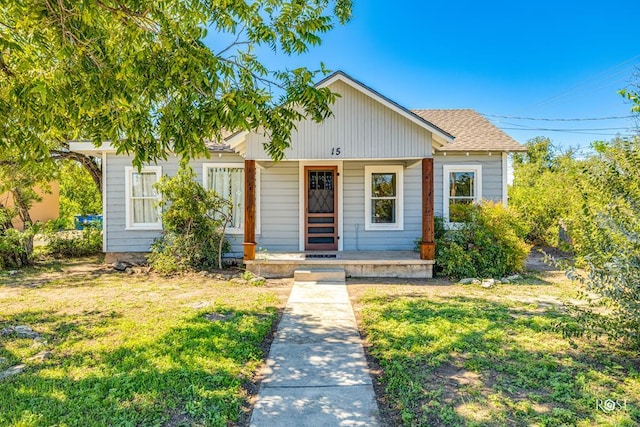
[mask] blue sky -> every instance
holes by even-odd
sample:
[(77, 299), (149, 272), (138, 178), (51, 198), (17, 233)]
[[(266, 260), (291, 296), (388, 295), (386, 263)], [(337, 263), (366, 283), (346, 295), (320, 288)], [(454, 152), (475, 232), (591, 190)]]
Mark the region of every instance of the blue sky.
[[(270, 66), (306, 66), (315, 69), (321, 60), (331, 70), (342, 70), (407, 108), (472, 108), (484, 114), (540, 118), (592, 118), (630, 116), (630, 107), (616, 91), (628, 85), (640, 64), (640, 44), (637, 31), (637, 18), (640, 14), (640, 2), (611, 0), (607, 2), (548, 0), (530, 2), (498, 1), (407, 1), (355, 0), (353, 21), (325, 35), (322, 45), (299, 57), (285, 58), (281, 56), (264, 58)], [(628, 135), (636, 124), (634, 119), (577, 122), (531, 121), (488, 117), (521, 143), (537, 135), (549, 136), (560, 147), (586, 147), (594, 140), (611, 138), (618, 131)], [(511, 130), (524, 127), (556, 129), (605, 129), (577, 132), (525, 131)]]

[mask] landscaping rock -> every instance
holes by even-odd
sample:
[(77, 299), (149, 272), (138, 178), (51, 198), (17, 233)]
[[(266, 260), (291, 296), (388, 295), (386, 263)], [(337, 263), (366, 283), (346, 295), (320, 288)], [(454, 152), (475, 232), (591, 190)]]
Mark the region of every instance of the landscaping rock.
[(120, 271), (126, 271), (126, 270), (130, 265), (127, 263), (117, 261), (112, 264), (112, 265), (115, 270)]
[(52, 352), (44, 350), (40, 352), (33, 356), (27, 359), (27, 360), (35, 362), (42, 362), (50, 358), (52, 354), (50, 353)]
[(481, 284), (481, 281), (479, 279), (475, 278), (464, 278), (459, 281), (458, 284), (465, 285), (474, 284), (472, 285), (477, 285)]
[(48, 343), (46, 339), (40, 336), (34, 338), (34, 342), (33, 346), (36, 347), (47, 345)]
[(33, 331), (32, 328), (26, 325), (21, 325), (13, 327), (14, 331), (20, 339), (21, 338), (35, 338), (40, 336), (37, 332)]
[(17, 365), (10, 368), (2, 372), (0, 372), (0, 380), (1, 380), (8, 377), (19, 374), (23, 372), (25, 368), (25, 364), (20, 364), (22, 365)]
[(2, 328), (0, 331), (0, 336), (5, 336), (13, 334), (15, 331), (13, 327), (9, 327), (5, 328)]
[(481, 283), (481, 286), (484, 288), (491, 288), (496, 285), (496, 280), (494, 279), (483, 279)]

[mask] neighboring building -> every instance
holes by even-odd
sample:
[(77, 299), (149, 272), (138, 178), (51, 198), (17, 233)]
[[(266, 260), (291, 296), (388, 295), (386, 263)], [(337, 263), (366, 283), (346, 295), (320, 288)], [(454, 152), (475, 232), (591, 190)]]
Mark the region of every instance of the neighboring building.
[[(232, 226), (227, 233), (234, 252), (242, 253), (249, 268), (264, 268), (264, 262), (255, 259), (256, 247), (271, 255), (267, 261), (276, 265), (276, 254), (297, 253), (302, 260), (312, 257), (314, 252), (343, 259), (369, 254), (370, 267), (353, 270), (352, 275), (406, 275), (397, 271), (386, 273), (379, 268), (380, 260), (398, 258), (391, 251), (404, 251), (404, 258), (411, 258), (416, 239), (422, 238), (421, 259), (405, 269), (411, 277), (430, 277), (433, 260), (433, 216), (442, 216), (449, 221), (454, 205), (478, 202), (483, 199), (506, 202), (508, 152), (523, 151), (523, 147), (473, 110), (408, 110), (341, 72), (337, 72), (317, 84), (341, 95), (332, 107), (334, 115), (320, 124), (310, 121), (302, 121), (292, 135), (291, 147), (286, 150), (284, 160), (274, 164), (263, 148), (266, 138), (256, 133), (240, 132), (226, 138), (223, 145), (211, 146), (211, 158), (193, 160), (191, 164), (203, 184), (234, 202)], [(132, 166), (132, 156), (117, 155), (111, 146), (94, 147), (91, 143), (75, 143), (71, 150), (102, 155), (104, 182), (104, 250), (112, 260), (124, 253), (144, 253), (161, 233), (162, 225), (155, 203), (159, 199), (152, 186), (163, 175), (174, 175), (178, 169), (177, 157), (139, 170)], [(282, 274), (289, 274), (291, 270), (283, 267)]]
[[(59, 218), (59, 183), (54, 181), (48, 184), (48, 188), (44, 189), (37, 187), (34, 190), (43, 200), (34, 203), (29, 211), (30, 216), (33, 223), (39, 222), (43, 223), (47, 221)], [(13, 196), (9, 191), (0, 195), (0, 206), (13, 207), (14, 203)], [(14, 218), (13, 223), (14, 227), (21, 230), (24, 229), (24, 225), (19, 218)]]

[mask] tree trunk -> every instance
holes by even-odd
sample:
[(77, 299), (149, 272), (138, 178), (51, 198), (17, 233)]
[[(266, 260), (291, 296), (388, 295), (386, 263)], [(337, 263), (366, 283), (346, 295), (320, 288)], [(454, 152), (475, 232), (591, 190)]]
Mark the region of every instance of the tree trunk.
[(68, 159), (76, 161), (82, 165), (89, 173), (101, 193), (102, 191), (103, 184), (102, 170), (94, 158), (77, 152), (58, 150), (52, 150), (52, 157), (59, 159)]
[(16, 187), (11, 190), (14, 199), (14, 203), (17, 210), (18, 215), (23, 224), (23, 229), (30, 228), (33, 224), (29, 211), (29, 207), (22, 196), (21, 190)]

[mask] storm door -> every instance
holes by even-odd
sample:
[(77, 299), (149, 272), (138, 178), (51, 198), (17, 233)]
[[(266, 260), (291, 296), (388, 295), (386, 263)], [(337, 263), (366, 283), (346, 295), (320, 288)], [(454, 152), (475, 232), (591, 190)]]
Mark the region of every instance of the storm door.
[(305, 250), (338, 250), (337, 197), (337, 167), (305, 167)]

